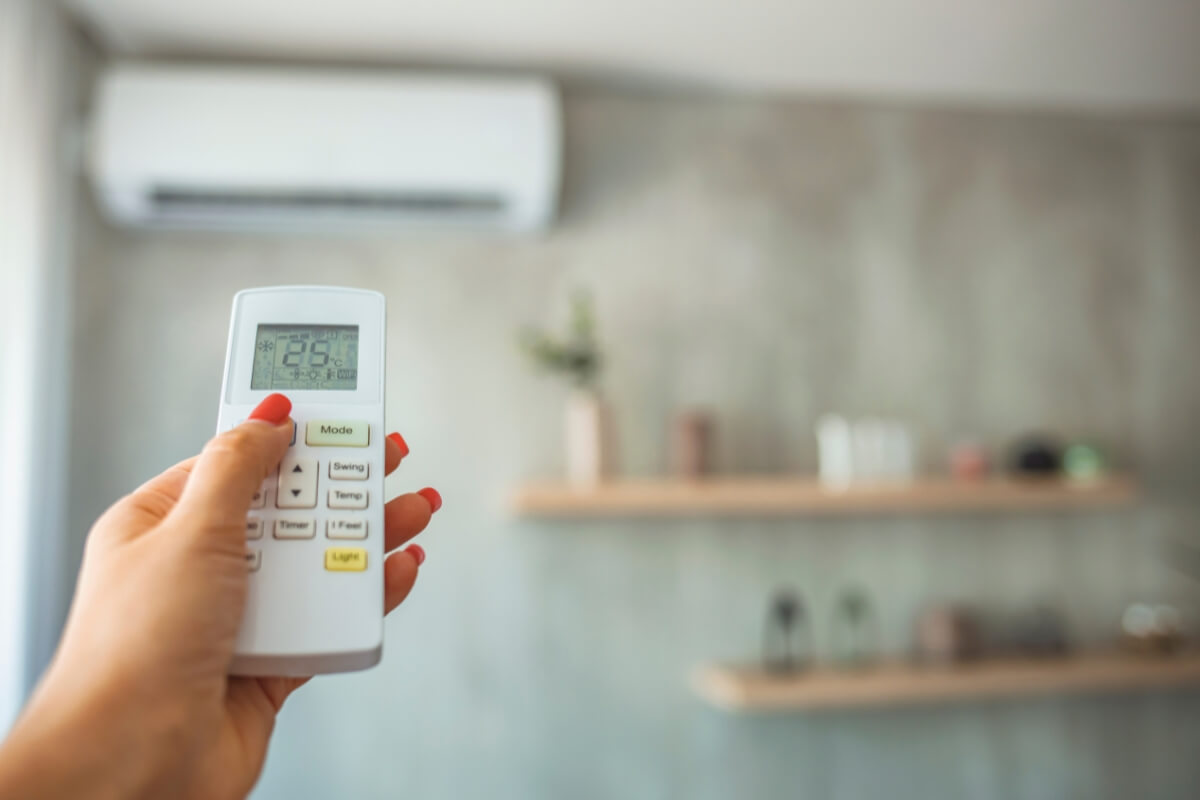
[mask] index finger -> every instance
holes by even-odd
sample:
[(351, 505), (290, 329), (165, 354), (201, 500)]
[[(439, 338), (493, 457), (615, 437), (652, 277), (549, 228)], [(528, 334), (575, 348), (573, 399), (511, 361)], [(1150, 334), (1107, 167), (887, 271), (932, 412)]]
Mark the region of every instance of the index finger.
[(389, 475), (398, 467), (400, 463), (409, 453), (409, 449), (407, 444), (401, 435), (397, 432), (392, 432), (386, 437), (385, 454), (385, 475)]

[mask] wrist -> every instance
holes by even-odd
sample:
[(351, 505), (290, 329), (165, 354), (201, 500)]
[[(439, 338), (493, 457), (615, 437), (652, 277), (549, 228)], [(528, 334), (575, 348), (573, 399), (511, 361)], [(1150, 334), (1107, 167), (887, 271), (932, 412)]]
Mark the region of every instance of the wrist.
[(155, 790), (162, 773), (159, 767), (169, 755), (169, 743), (148, 733), (162, 726), (146, 726), (148, 714), (164, 718), (165, 708), (139, 708), (138, 726), (129, 711), (139, 705), (137, 700), (127, 698), (115, 683), (106, 685), (100, 680), (64, 686), (51, 675), (33, 697), (0, 750), (0, 797), (43, 798), (69, 797), (84, 800), (124, 800), (161, 795)]

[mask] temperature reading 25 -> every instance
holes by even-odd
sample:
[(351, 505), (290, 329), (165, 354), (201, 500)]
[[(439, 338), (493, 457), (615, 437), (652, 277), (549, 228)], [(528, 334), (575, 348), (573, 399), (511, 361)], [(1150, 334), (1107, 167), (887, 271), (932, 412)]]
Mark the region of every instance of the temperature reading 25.
[(318, 340), (311, 342), (311, 349), (308, 342), (302, 340), (292, 339), (287, 342), (285, 351), (282, 356), (282, 365), (286, 367), (298, 367), (303, 365), (305, 356), (307, 353), (307, 366), (313, 367), (336, 366), (342, 366), (343, 360), (339, 358), (330, 359), (331, 342), (327, 340)]
[(337, 390), (350, 391), (356, 388), (359, 338), (357, 326), (343, 325), (263, 325), (257, 327), (251, 383), (251, 390), (295, 390), (318, 391)]

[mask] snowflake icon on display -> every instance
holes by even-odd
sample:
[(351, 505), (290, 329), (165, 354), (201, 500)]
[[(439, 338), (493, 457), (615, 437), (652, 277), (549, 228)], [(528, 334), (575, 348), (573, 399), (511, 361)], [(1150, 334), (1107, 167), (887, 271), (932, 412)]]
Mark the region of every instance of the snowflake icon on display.
[(258, 349), (263, 352), (271, 352), (274, 348), (274, 342), (270, 340), (263, 340), (258, 345)]

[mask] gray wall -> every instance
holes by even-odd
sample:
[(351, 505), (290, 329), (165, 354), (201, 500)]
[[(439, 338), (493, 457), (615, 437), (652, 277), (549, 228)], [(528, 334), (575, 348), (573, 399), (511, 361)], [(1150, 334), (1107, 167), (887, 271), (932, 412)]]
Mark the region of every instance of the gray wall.
[[(388, 623), (387, 657), (375, 672), (318, 681), (288, 703), (259, 797), (572, 798), (1058, 798), (1195, 797), (1200, 791), (1200, 693), (1056, 699), (877, 713), (736, 717), (709, 710), (687, 692), (684, 675), (698, 661), (754, 657), (767, 593), (782, 582), (800, 586), (816, 616), (818, 645), (827, 643), (832, 601), (847, 584), (868, 586), (880, 612), (887, 651), (904, 652), (914, 613), (929, 600), (962, 600), (1008, 615), (1043, 600), (1061, 607), (1081, 644), (1109, 642), (1122, 606), (1140, 598), (1178, 603), (1193, 619), (1200, 610), (1200, 585), (1171, 567), (1173, 540), (1196, 539), (1200, 375), (1200, 124), (897, 109), (786, 101), (658, 97), (587, 90), (567, 98), (567, 179), (562, 223), (541, 239), (415, 235), (370, 240), (126, 233), (89, 221), (80, 242), (73, 517), (79, 535), (110, 500), (201, 445), (213, 428), (231, 294), (244, 286), (333, 282), (379, 289), (390, 297), (388, 415), (413, 448), (393, 488), (439, 487), (447, 504), (422, 542), (430, 554), (413, 597)], [(513, 521), (502, 512), (505, 492), (518, 480), (560, 470), (562, 387), (530, 373), (513, 344), (518, 326), (561, 320), (566, 293), (580, 285), (595, 291), (609, 363), (605, 386), (619, 419), (621, 469), (632, 475), (664, 470), (668, 415), (678, 406), (705, 405), (720, 415), (717, 460), (722, 471), (813, 469), (812, 421), (824, 410), (900, 415), (921, 431), (931, 467), (952, 437), (971, 433), (996, 446), (1033, 427), (1097, 439), (1145, 477), (1150, 498), (1139, 509), (1114, 513), (977, 518), (548, 523)]]

